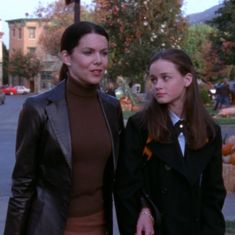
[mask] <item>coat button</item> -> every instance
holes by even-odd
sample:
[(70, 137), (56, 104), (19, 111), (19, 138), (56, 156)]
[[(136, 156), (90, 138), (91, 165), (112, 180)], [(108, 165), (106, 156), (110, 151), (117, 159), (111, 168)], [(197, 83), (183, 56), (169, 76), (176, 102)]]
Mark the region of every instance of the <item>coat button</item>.
[(165, 170), (169, 171), (170, 169), (171, 171), (171, 167), (169, 165), (165, 164), (164, 166)]
[(167, 188), (163, 188), (161, 191), (162, 194), (166, 194), (168, 191), (168, 189)]
[(145, 196), (146, 198), (150, 198), (149, 194), (146, 193)]

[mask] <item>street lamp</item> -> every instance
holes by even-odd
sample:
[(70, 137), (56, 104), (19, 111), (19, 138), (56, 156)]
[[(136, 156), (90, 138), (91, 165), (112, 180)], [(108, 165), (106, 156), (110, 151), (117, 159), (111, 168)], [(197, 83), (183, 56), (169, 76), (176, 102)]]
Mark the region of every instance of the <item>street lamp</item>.
[(70, 3), (74, 2), (74, 22), (77, 23), (75, 22), (80, 22), (80, 0), (65, 0), (66, 5), (70, 4)]

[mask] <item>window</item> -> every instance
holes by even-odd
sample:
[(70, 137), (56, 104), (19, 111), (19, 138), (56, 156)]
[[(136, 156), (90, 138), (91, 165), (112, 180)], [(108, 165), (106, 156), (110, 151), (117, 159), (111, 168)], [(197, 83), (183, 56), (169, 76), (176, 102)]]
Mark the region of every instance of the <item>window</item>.
[(28, 34), (30, 39), (35, 39), (36, 35), (36, 28), (34, 27), (28, 27)]
[(21, 39), (22, 39), (22, 29), (20, 27), (18, 30), (18, 38)]
[(36, 48), (34, 47), (28, 47), (28, 52), (33, 54), (34, 53), (36, 52)]
[(41, 74), (41, 79), (43, 80), (47, 80), (51, 79), (51, 72), (47, 71), (42, 71)]
[(15, 37), (16, 35), (16, 31), (14, 27), (12, 30), (12, 36)]

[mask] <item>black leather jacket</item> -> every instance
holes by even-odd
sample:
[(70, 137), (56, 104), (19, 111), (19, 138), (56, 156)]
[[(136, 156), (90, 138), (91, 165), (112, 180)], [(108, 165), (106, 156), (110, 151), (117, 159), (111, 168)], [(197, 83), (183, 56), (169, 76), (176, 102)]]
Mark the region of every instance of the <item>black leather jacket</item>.
[[(4, 235), (63, 235), (70, 198), (71, 186), (71, 141), (67, 105), (65, 98), (65, 80), (55, 88), (45, 93), (27, 99), (20, 114), (17, 133), (16, 150), (16, 162), (12, 177), (12, 195), (9, 201), (7, 217)], [(117, 158), (119, 151), (120, 136), (123, 129), (123, 121), (121, 109), (119, 102), (114, 98), (98, 91), (98, 95), (112, 139), (112, 158), (109, 159), (104, 173), (104, 200), (108, 234), (112, 234), (112, 187)]]

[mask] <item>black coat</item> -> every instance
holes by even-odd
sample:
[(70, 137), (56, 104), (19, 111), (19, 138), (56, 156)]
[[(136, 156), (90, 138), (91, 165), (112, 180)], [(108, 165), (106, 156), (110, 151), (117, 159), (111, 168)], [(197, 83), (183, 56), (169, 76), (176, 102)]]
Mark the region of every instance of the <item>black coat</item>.
[[(16, 154), (16, 162), (12, 178), (12, 195), (9, 201), (7, 217), (4, 235), (63, 235), (70, 199), (72, 180), (71, 168), (72, 170), (71, 140), (69, 123), (67, 105), (65, 98), (65, 82), (63, 81), (55, 88), (43, 94), (36, 96), (27, 99), (20, 114), (17, 133)], [(123, 126), (122, 112), (119, 103), (115, 98), (99, 92), (98, 95), (104, 115), (112, 140), (112, 155), (108, 161), (104, 174), (104, 196), (106, 221), (109, 233), (107, 234), (112, 234), (112, 186), (114, 171), (119, 150), (119, 141)]]
[[(154, 216), (156, 210), (160, 213), (161, 221), (157, 218), (155, 229), (156, 235), (223, 235), (225, 231), (225, 225), (224, 218), (221, 211), (223, 206), (225, 195), (226, 195), (223, 182), (222, 175), (221, 136), (219, 127), (216, 127), (217, 131), (216, 138), (208, 142), (205, 146), (198, 150), (190, 149), (186, 144), (186, 150), (185, 157), (183, 157), (177, 139), (171, 143), (164, 144), (153, 141), (146, 145), (146, 140), (148, 135), (146, 128), (138, 121), (138, 114), (130, 118), (127, 124), (125, 135), (125, 144), (124, 149), (119, 158), (116, 179), (116, 192), (115, 196), (119, 226), (122, 235), (131, 235), (135, 234), (136, 226), (139, 213), (143, 204), (143, 194), (145, 200), (152, 210)], [(145, 146), (152, 155), (148, 160), (148, 154), (143, 155), (143, 150)]]

